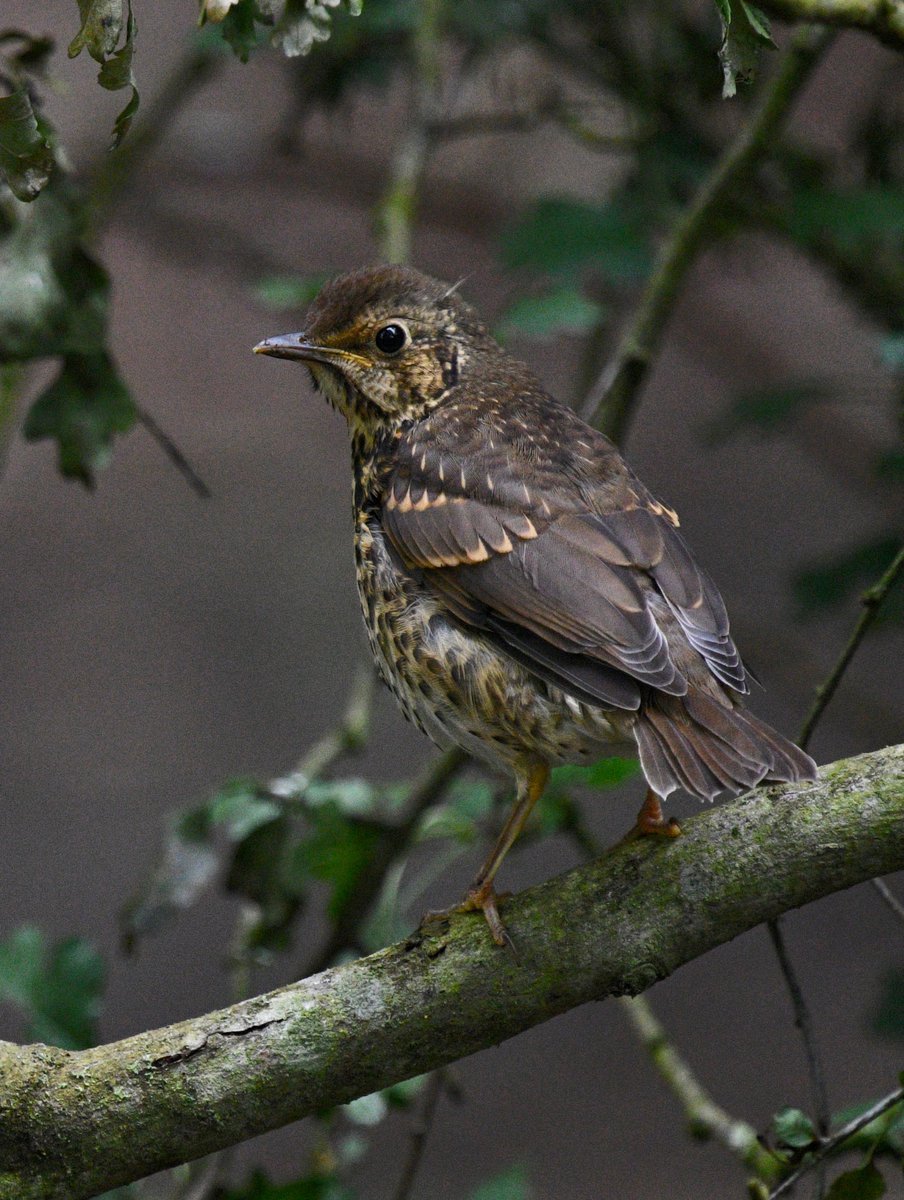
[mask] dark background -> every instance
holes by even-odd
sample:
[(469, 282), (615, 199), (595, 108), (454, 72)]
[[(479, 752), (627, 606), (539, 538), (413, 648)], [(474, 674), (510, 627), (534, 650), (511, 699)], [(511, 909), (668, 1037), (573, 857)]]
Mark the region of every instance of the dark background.
[[(253, 343), (298, 325), (261, 307), (251, 285), (270, 271), (342, 270), (375, 260), (371, 213), (405, 109), (402, 95), (365, 97), (349, 113), (310, 120), (302, 157), (279, 156), (272, 141), (285, 101), (285, 64), (265, 53), (246, 66), (229, 62), (192, 103), (120, 204), (99, 248), (115, 282), (113, 347), (136, 398), (176, 440), (214, 492), (209, 502), (196, 499), (141, 430), (122, 440), (94, 495), (58, 476), (52, 448), (13, 441), (1, 481), (0, 663), (6, 706), (0, 755), (3, 853), (0, 936), (24, 921), (97, 940), (111, 964), (102, 1032), (105, 1041), (217, 1007), (228, 998), (221, 962), (235, 907), (216, 897), (126, 960), (117, 949), (117, 911), (156, 854), (167, 814), (194, 803), (231, 775), (281, 773), (339, 716), (364, 644), (353, 581), (348, 456), (342, 424), (312, 393), (305, 371), (251, 357)], [(753, 700), (757, 713), (792, 734), (856, 619), (852, 608), (804, 625), (794, 621), (788, 580), (801, 562), (839, 549), (889, 516), (901, 493), (877, 492), (860, 466), (890, 431), (889, 381), (876, 364), (876, 338), (808, 262), (749, 236), (702, 257), (679, 304), (629, 442), (630, 461), (655, 493), (679, 509), (689, 541), (722, 587), (741, 647), (767, 686)], [(687, 1139), (676, 1103), (654, 1075), (614, 1002), (578, 1010), (458, 1065), (465, 1103), (441, 1108), (416, 1194), (457, 1198), (512, 1161), (526, 1164), (538, 1198), (741, 1196), (739, 1166), (720, 1148), (703, 1149)], [(759, 929), (683, 969), (650, 993), (658, 1013), (718, 1101), (763, 1129), (780, 1103), (811, 1107), (799, 1040), (765, 930)], [(562, 188), (593, 198), (603, 193), (618, 163), (543, 131), (522, 139), (490, 138), (444, 151), (430, 171), (415, 263), (448, 280), (468, 276), (463, 292), (492, 317), (515, 293), (496, 256), (493, 237), (517, 202)], [(835, 1106), (888, 1091), (901, 1065), (900, 1049), (868, 1032), (882, 973), (902, 961), (902, 930), (866, 886), (789, 915), (784, 926), (822, 1039)], [(900, 627), (877, 632), (859, 653), (811, 748), (821, 762), (903, 739)], [(856, 398), (811, 410), (784, 439), (739, 438), (713, 451), (700, 432), (739, 387), (792, 375), (838, 375), (858, 381)], [(794, 120), (812, 136), (830, 141), (856, 117), (859, 96), (887, 58), (871, 40), (846, 34), (820, 69)], [(67, 89), (49, 107), (79, 161), (101, 153), (119, 100), (98, 91), (90, 62), (54, 60)], [(433, 752), (380, 692), (369, 753), (355, 770), (388, 779), (405, 776)], [(138, 69), (147, 98), (179, 52), (192, 7), (170, 1), (141, 7)], [(410, 1116), (393, 1116), (357, 1176), (364, 1196), (390, 1196)], [(301, 1171), (311, 1132), (299, 1125), (244, 1147), (239, 1162), (264, 1164), (277, 1176)], [(553, 390), (568, 395), (577, 348), (568, 338), (516, 346)], [(519, 888), (574, 864), (573, 847), (553, 840), (512, 857), (504, 878)], [(588, 813), (595, 832), (611, 842), (631, 823), (637, 782)], [(65, 41), (74, 26), (71, 3), (41, 5), (43, 26)], [(12, 0), (3, 21), (39, 29), (34, 4)], [(454, 898), (480, 854), (438, 885), (434, 900)]]

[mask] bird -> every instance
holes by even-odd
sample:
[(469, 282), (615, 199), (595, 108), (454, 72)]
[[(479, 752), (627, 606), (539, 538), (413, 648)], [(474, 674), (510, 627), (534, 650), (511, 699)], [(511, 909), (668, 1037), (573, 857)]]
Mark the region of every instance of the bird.
[(325, 284), (312, 302), (301, 332), (266, 338), (254, 352), (306, 365), (316, 388), (346, 420), (351, 446), (357, 590), (369, 642), (378, 670), (407, 717), (440, 747), (455, 746), (514, 777), (515, 797), (505, 825), (461, 902), (437, 915), (482, 910), (495, 943), (508, 941), (494, 881), (501, 864), (542, 794), (553, 765), (633, 752), (649, 786), (631, 835), (679, 836), (678, 823), (663, 816), (662, 801), (679, 788), (705, 801), (767, 782), (814, 779), (814, 760), (742, 706), (750, 678), (731, 636), (725, 605), (711, 577), (698, 565), (680, 530), (677, 513), (647, 490), (609, 439), (548, 393), (529, 366), (508, 354), (455, 286), (403, 266), (381, 265), (346, 273)]

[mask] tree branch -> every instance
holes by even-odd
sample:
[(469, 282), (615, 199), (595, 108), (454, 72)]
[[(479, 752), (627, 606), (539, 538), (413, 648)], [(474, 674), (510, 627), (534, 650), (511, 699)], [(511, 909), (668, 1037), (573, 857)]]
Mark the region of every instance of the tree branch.
[(781, 1160), (762, 1144), (754, 1127), (744, 1120), (734, 1117), (716, 1103), (672, 1044), (645, 997), (623, 997), (621, 1003), (641, 1043), (647, 1051), (655, 1067), (682, 1105), (691, 1135), (699, 1139), (715, 1139), (733, 1153), (763, 1181), (773, 1182), (781, 1178), (783, 1167)]
[(904, 1099), (904, 1087), (897, 1089), (878, 1101), (838, 1130), (835, 1134), (822, 1140), (817, 1149), (777, 1187), (769, 1194), (769, 1200), (775, 1200), (779, 1197), (790, 1193), (802, 1176), (822, 1163), (825, 1158), (841, 1147), (848, 1140)]
[(904, 49), (904, 3), (900, 0), (762, 0), (762, 7), (769, 13), (788, 21), (814, 22), (836, 26), (860, 29), (872, 33), (882, 41), (898, 49)]
[(199, 1156), (475, 1052), (589, 1000), (642, 991), (683, 964), (781, 912), (904, 865), (904, 745), (825, 766), (818, 784), (787, 784), (757, 791), (687, 821), (684, 836), (671, 844), (632, 843), (509, 901), (504, 914), (519, 956), (495, 948), (480, 918), (462, 916), (370, 956), (223, 1010), (91, 1050), (76, 1052), (0, 1043), (0, 1200), (80, 1200), (139, 1176)]
[(404, 134), (393, 156), (389, 184), (377, 207), (378, 242), (382, 258), (389, 263), (407, 263), (411, 262), (413, 224), (423, 178), (435, 140), (433, 129), (439, 117), (439, 102), (442, 77), (440, 24), (441, 8), (439, 0), (417, 0), (411, 47), (412, 56), (413, 112)]
[(581, 413), (620, 444), (623, 440), (635, 399), (650, 369), (684, 279), (709, 235), (713, 233), (726, 203), (748, 178), (771, 146), (778, 129), (831, 38), (827, 31), (808, 29), (799, 33), (785, 53), (760, 107), (714, 167), (665, 244), (633, 318), (612, 359), (589, 392)]
[(817, 689), (813, 705), (804, 722), (798, 736), (798, 743), (802, 749), (806, 747), (823, 712), (830, 702), (861, 642), (874, 622), (885, 599), (899, 578), (904, 575), (904, 542), (879, 580), (861, 596), (863, 610), (849, 640), (828, 677)]

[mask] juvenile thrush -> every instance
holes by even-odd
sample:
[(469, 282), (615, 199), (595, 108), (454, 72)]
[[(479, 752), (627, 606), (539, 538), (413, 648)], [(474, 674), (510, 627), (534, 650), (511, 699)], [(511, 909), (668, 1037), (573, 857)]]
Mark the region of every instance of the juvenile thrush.
[(547, 393), (528, 367), (505, 352), (456, 289), (406, 268), (385, 266), (344, 275), (326, 285), (309, 309), (304, 332), (266, 339), (254, 351), (305, 363), (317, 387), (348, 422), (352, 451), (357, 582), (369, 642), (380, 671), (406, 716), (440, 746), (456, 745), (514, 774), (517, 794), (505, 827), (456, 912), (482, 908), (495, 941), (506, 940), (493, 883), (500, 865), (544, 789), (550, 765), (636, 750), (649, 788), (634, 831), (675, 836), (679, 827), (663, 818), (660, 800), (679, 787), (704, 800), (762, 782), (814, 778), (813, 759), (739, 705), (749, 685), (718, 590), (691, 555), (674, 511), (651, 495), (608, 439)]

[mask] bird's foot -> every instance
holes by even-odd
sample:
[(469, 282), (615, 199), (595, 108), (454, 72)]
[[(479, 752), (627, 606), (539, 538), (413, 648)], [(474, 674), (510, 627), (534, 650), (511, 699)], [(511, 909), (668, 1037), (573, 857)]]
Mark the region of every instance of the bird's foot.
[(444, 910), (431, 910), (424, 915), (420, 923), (422, 927), (428, 924), (447, 919), (455, 914), (478, 911), (482, 911), (495, 943), (500, 946), (508, 945), (512, 947), (512, 943), (498, 912), (498, 904), (511, 893), (496, 894), (492, 882), (488, 881), (472, 886), (459, 903)]
[(623, 844), (645, 836), (655, 836), (669, 838), (674, 838), (680, 836), (682, 831), (677, 821), (673, 818), (664, 818), (659, 798), (652, 790), (648, 790), (646, 798), (638, 814), (635, 824), (622, 840)]

